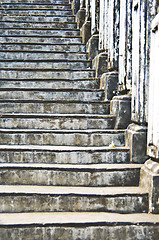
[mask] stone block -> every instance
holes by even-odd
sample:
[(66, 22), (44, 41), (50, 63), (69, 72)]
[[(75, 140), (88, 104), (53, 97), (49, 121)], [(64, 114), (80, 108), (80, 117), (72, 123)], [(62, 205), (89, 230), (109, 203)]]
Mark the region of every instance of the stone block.
[(88, 41), (86, 46), (88, 55), (88, 60), (92, 60), (97, 56), (99, 52), (98, 48), (99, 42), (99, 34), (94, 34), (96, 35), (92, 35), (90, 39)]
[(131, 97), (128, 95), (124, 95), (120, 96), (116, 96), (111, 100), (110, 107), (110, 113), (117, 116), (116, 117), (115, 129), (126, 129), (127, 127), (131, 122)]
[(84, 43), (85, 45), (91, 36), (91, 22), (90, 21), (86, 21), (82, 26), (81, 31), (82, 41), (83, 45)]
[(147, 157), (146, 153), (147, 147), (147, 127), (138, 125), (133, 123), (129, 125), (126, 131), (126, 146), (129, 147), (130, 147), (130, 161), (136, 163), (142, 163), (146, 161), (148, 157)]
[(109, 72), (102, 74), (102, 75), (100, 79), (100, 89), (103, 89), (105, 92), (105, 99), (110, 100), (116, 95), (118, 87), (118, 73), (116, 72)]
[(108, 56), (107, 52), (103, 52), (99, 54), (93, 59), (92, 64), (92, 68), (95, 69), (95, 77), (101, 77), (102, 74), (106, 72), (107, 72), (107, 64)]
[(140, 186), (146, 189), (149, 193), (149, 213), (155, 213), (155, 214), (159, 213), (159, 190), (158, 186), (159, 180), (159, 163), (151, 160), (150, 158), (149, 160), (147, 160), (141, 170), (140, 181)]
[(84, 23), (85, 21), (86, 14), (86, 10), (83, 8), (79, 10), (76, 15), (77, 28), (80, 29)]

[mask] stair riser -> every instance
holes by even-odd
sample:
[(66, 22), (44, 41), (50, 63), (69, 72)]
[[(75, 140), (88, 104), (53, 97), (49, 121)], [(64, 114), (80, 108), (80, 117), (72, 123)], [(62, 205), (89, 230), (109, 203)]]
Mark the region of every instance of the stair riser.
[(47, 29), (53, 28), (58, 29), (56, 28), (63, 29), (61, 28), (72, 29), (76, 29), (76, 23), (60, 22), (61, 23), (57, 22), (53, 22), (45, 23), (46, 22), (40, 23), (33, 23), (25, 22), (27, 23), (19, 22), (3, 22), (1, 23), (0, 21), (0, 28), (25, 28), (23, 29), (28, 28), (33, 28), (37, 29), (36, 28), (42, 29), (49, 28)]
[(44, 51), (54, 51), (58, 52), (62, 51), (77, 52), (85, 52), (85, 46), (81, 44), (82, 45), (78, 44), (66, 44), (54, 44), (50, 45), (44, 44), (12, 44), (2, 43), (0, 47), (0, 50), (14, 50), (19, 51), (23, 50), (24, 51), (29, 51), (33, 50), (35, 51), (39, 50)]
[(15, 103), (11, 102), (7, 103), (0, 103), (0, 109), (1, 113), (27, 113), (60, 113), (77, 113), (100, 114), (107, 114), (109, 113), (110, 105), (109, 103), (72, 103), (74, 102), (68, 103), (62, 103), (58, 102), (50, 103), (45, 103), (41, 102), (35, 103)]
[(39, 29), (38, 30), (34, 29), (36, 30), (24, 29), (26, 30), (19, 29), (15, 30), (17, 29), (0, 29), (0, 35), (2, 36), (9, 35), (18, 36), (16, 35), (22, 36), (20, 35), (25, 36), (25, 35), (30, 36), (41, 36), (39, 37), (46, 36), (52, 36), (50, 37), (59, 36), (63, 37), (67, 36), (72, 37), (81, 35), (80, 34), (80, 32), (76, 30), (47, 30), (41, 29), (43, 30)]
[(39, 169), (41, 170), (19, 169), (0, 169), (0, 184), (11, 185), (15, 184), (18, 185), (36, 185), (69, 186), (82, 186), (97, 187), (102, 186), (100, 187), (107, 186), (138, 186), (140, 170), (138, 169), (127, 170), (101, 171), (91, 170), (93, 171), (85, 171), (83, 172), (78, 170), (74, 171), (73, 169), (67, 170), (61, 171), (63, 170), (45, 170)]
[(60, 5), (56, 4), (27, 4), (29, 3), (25, 4), (21, 3), (22, 4), (16, 4), (18, 3), (12, 4), (14, 3), (10, 4), (9, 3), (7, 4), (2, 4), (0, 7), (4, 9), (38, 9), (36, 10), (43, 9), (52, 9), (57, 10), (55, 9), (60, 10), (66, 10), (70, 9), (70, 5), (69, 4), (65, 5), (64, 4), (62, 5), (58, 4)]
[(61, 59), (68, 60), (87, 60), (87, 54), (83, 53), (70, 53), (62, 52), (64, 53), (46, 52), (0, 52), (0, 60), (14, 59), (21, 60), (57, 60)]
[(4, 21), (15, 21), (32, 22), (70, 22), (74, 23), (75, 21), (75, 17), (73, 16), (58, 16), (60, 17), (56, 16), (29, 16), (27, 13), (27, 17), (25, 16), (18, 16), (20, 15), (14, 16), (4, 15), (0, 16), (0, 19)]
[(69, 152), (65, 151), (64, 152), (52, 151), (27, 151), (29, 150), (22, 151), (4, 150), (6, 151), (1, 150), (0, 153), (0, 158), (1, 162), (5, 162), (5, 163), (9, 162), (14, 163), (51, 163), (68, 164), (66, 163), (73, 164), (81, 164), (102, 163), (129, 163), (129, 152), (125, 150), (115, 150), (114, 148), (113, 152), (111, 149), (107, 151), (73, 151), (73, 150)]
[(5, 144), (14, 145), (18, 144), (19, 145), (51, 145), (51, 146), (55, 145), (62, 146), (62, 145), (69, 146), (108, 146), (113, 142), (115, 146), (123, 146), (124, 144), (124, 135), (122, 134), (110, 134), (106, 133), (106, 134), (102, 133), (102, 134), (97, 133), (87, 134), (74, 133), (70, 134), (64, 133), (59, 134), (57, 133), (17, 133), (10, 134), (1, 132), (0, 135), (0, 144)]
[(0, 68), (7, 68), (5, 69), (12, 68), (24, 68), (41, 69), (46, 69), (50, 68), (57, 69), (86, 69), (90, 67), (90, 62), (83, 62), (77, 61), (73, 62), (65, 61), (65, 62), (61, 60), (62, 61), (48, 62), (1, 62), (0, 64)]
[[(59, 79), (63, 79), (67, 80), (72, 79), (76, 79), (78, 80), (88, 78), (93, 78), (94, 76), (94, 71), (82, 70), (84, 71), (71, 71), (67, 70), (59, 71), (58, 70), (52, 71), (43, 71), (37, 70), (33, 71), (17, 70), (1, 70), (0, 77), (2, 79), (49, 79), (54, 80)], [(92, 100), (94, 99), (90, 99), (90, 101)], [(100, 99), (99, 97), (98, 100)]]
[(102, 100), (103, 96), (104, 98), (103, 91), (93, 91), (95, 92), (88, 91), (84, 92), (84, 89), (82, 93), (82, 91), (71, 91), (68, 90), (64, 91), (23, 91), (0, 91), (0, 99), (19, 99), (28, 100), (26, 99), (35, 100), (81, 100), (85, 101)]
[(83, 80), (79, 81), (77, 80), (73, 81), (73, 80), (68, 81), (62, 80), (46, 81), (48, 80), (34, 81), (23, 81), (18, 81), (14, 80), (10, 81), (0, 81), (0, 88), (22, 88), (20, 87), (27, 88), (40, 88), (44, 89), (48, 88), (53, 89), (61, 89), (59, 88), (66, 89), (99, 89), (99, 80), (97, 79), (93, 79), (89, 80)]
[(42, 195), (41, 194), (37, 195), (37, 194), (30, 195), (24, 194), (20, 195), (20, 194), (16, 195), (12, 194), (9, 195), (5, 194), (6, 195), (0, 194), (0, 206), (1, 204), (0, 212), (41, 212), (46, 212), (50, 211), (57, 212), (81, 211), (79, 212), (92, 211), (96, 211), (103, 212), (108, 211), (122, 213), (132, 213), (147, 212), (148, 200), (147, 194), (139, 195), (131, 195), (131, 194), (120, 196), (105, 196), (73, 195), (72, 194), (64, 195), (59, 194), (55, 195), (46, 194)]
[(8, 14), (13, 16), (16, 15), (26, 16), (28, 15), (33, 16), (31, 15), (40, 16), (53, 16), (51, 15), (58, 16), (63, 16), (72, 15), (72, 10), (55, 10), (49, 9), (45, 10), (41, 9), (36, 10), (28, 9), (29, 10), (16, 9), (12, 10), (6, 9), (5, 10), (1, 10), (3, 16), (3, 14)]
[(35, 239), (41, 239), (42, 236), (46, 240), (54, 239), (71, 240), (79, 239), (83, 240), (96, 239), (105, 240), (103, 239), (124, 240), (157, 240), (159, 232), (158, 224), (152, 224), (136, 225), (134, 224), (130, 225), (126, 223), (124, 224), (117, 223), (113, 225), (107, 225), (103, 226), (103, 224), (98, 224), (98, 226), (86, 225), (88, 224), (78, 226), (74, 225), (73, 227), (61, 226), (61, 224), (54, 226), (40, 226), (27, 226), (29, 225), (18, 227), (14, 226), (0, 227), (0, 236), (2, 236), (2, 239), (12, 239), (16, 240), (19, 235), (21, 239), (25, 239), (27, 235), (27, 239), (33, 239), (33, 235)]
[(74, 130), (83, 129), (112, 129), (114, 126), (115, 119), (111, 118), (103, 119), (80, 118), (76, 117), (76, 118), (63, 117), (57, 116), (59, 117), (49, 118), (6, 118), (0, 118), (0, 127), (3, 128), (16, 129), (14, 128), (25, 129), (55, 129), (59, 130), (62, 129), (70, 129)]
[[(26, 45), (28, 42), (29, 44), (31, 43), (35, 44), (33, 43), (41, 44), (39, 43), (52, 44), (61, 44), (59, 43), (66, 44), (74, 43), (75, 44), (80, 43), (82, 42), (81, 37), (76, 37), (72, 38), (68, 37), (56, 37), (52, 38), (45, 36), (47, 37), (29, 37), (25, 36), (21, 37), (15, 37), (11, 36), (9, 37), (0, 37), (0, 41), (2, 42), (11, 43), (24, 43), (25, 41)], [(6, 56), (6, 53), (5, 54)]]

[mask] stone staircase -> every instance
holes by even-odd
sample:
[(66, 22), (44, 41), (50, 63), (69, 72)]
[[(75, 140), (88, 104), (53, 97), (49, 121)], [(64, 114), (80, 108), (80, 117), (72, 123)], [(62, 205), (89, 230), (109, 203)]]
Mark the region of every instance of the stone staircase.
[(148, 214), (148, 193), (139, 186), (140, 170), (142, 165), (129, 163), (129, 149), (125, 147), (124, 130), (114, 130), (116, 117), (109, 112), (110, 102), (105, 100), (104, 91), (99, 89), (100, 84), (99, 79), (95, 78), (86, 54), (85, 47), (81, 42), (80, 32), (76, 28), (75, 18), (67, 1), (54, 0), (1, 0), (0, 41), (0, 141), (0, 239), (6, 240), (13, 239), (56, 239), (68, 240), (75, 239), (132, 239), (158, 239), (158, 230), (159, 216)]

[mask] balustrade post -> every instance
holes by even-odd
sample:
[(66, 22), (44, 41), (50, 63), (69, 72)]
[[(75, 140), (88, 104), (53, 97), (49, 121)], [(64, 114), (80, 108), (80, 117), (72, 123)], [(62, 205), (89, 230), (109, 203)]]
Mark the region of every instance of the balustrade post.
[(86, 7), (85, 0), (80, 0), (80, 8), (77, 13), (76, 16), (77, 28), (80, 29), (84, 23), (85, 22), (86, 14)]

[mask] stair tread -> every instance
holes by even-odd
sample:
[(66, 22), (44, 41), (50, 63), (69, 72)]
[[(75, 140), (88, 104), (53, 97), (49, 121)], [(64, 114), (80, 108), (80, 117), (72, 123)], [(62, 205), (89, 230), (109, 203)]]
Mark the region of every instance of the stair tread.
[(34, 226), (60, 225), (58, 226), (67, 225), (75, 226), (78, 225), (94, 225), (98, 226), (115, 225), (115, 226), (120, 225), (120, 226), (124, 224), (133, 225), (144, 225), (142, 224), (158, 225), (159, 223), (159, 214), (150, 214), (142, 213), (124, 214), (113, 213), (97, 212), (44, 212), (46, 213), (39, 212), (41, 213), (35, 212), (31, 212), (29, 213), (0, 213), (0, 226), (6, 226), (4, 225), (11, 226), (24, 226), (24, 225), (28, 226), (30, 225)]
[(102, 151), (106, 152), (113, 151), (111, 152), (122, 151), (129, 151), (129, 148), (125, 146), (115, 147), (101, 146), (97, 147), (99, 146), (61, 146), (55, 145), (57, 146), (43, 145), (44, 146), (40, 145), (0, 145), (0, 151), (5, 150), (14, 150), (23, 151), (27, 150), (32, 151), (50, 151), (63, 152), (68, 151), (66, 152), (79, 151)]
[(140, 187), (113, 187), (88, 187), (64, 186), (48, 186), (24, 185), (0, 185), (0, 194), (4, 194), (2, 193), (9, 194), (53, 194), (57, 195), (61, 194), (64, 195), (68, 194), (83, 195), (98, 195), (107, 196), (111, 195), (111, 196), (132, 194), (133, 195), (140, 195), (147, 194), (146, 190)]
[(90, 171), (100, 171), (98, 170), (105, 171), (110, 171), (115, 170), (115, 171), (139, 169), (144, 165), (142, 164), (101, 164), (62, 164), (58, 164), (34, 163), (0, 163), (0, 169), (6, 169), (7, 167), (8, 171), (10, 169), (33, 169), (39, 170), (37, 169), (43, 170), (41, 169), (54, 170), (68, 170), (72, 171), (74, 170), (83, 171), (81, 170)]

